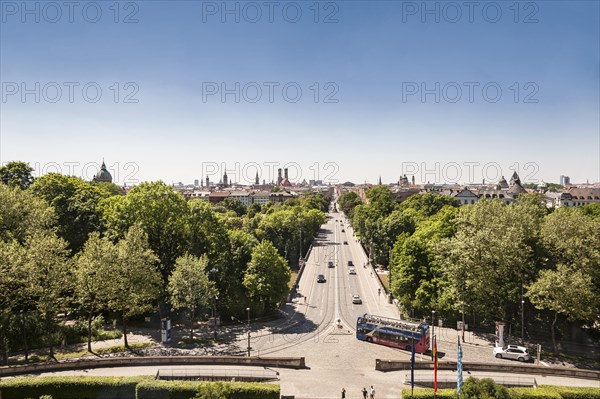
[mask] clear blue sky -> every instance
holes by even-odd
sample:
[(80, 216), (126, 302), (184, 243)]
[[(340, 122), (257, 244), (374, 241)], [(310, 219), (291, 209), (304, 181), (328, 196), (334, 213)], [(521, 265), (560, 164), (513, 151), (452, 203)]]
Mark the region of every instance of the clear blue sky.
[[(269, 162), (279, 166), (290, 162), (290, 177), (296, 178), (299, 164), (303, 179), (316, 177), (358, 182), (395, 181), (402, 172), (416, 175), (416, 181), (459, 182), (494, 180), (499, 170), (508, 178), (517, 167), (523, 180), (557, 182), (560, 174), (569, 175), (574, 182), (600, 182), (600, 10), (598, 1), (477, 2), (470, 10), (463, 2), (349, 1), (246, 2), (156, 1), (120, 2), (116, 8), (113, 1), (81, 2), (71, 10), (61, 1), (45, 7), (43, 2), (14, 2), (2, 0), (0, 4), (0, 79), (2, 83), (0, 161), (25, 160), (41, 172), (58, 168), (89, 178), (94, 168), (85, 169), (87, 163), (106, 160), (118, 182), (161, 179), (167, 182), (192, 182), (215, 163), (225, 163), (236, 181), (255, 174), (254, 162), (261, 166), (261, 178), (269, 179)], [(222, 82), (230, 92), (222, 98)], [(257, 99), (257, 86), (263, 95)]]

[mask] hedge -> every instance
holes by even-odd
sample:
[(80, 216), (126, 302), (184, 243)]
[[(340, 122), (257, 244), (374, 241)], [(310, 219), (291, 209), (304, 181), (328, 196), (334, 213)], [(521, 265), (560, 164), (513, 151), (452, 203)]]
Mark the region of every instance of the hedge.
[(70, 376), (66, 377), (26, 377), (6, 379), (0, 380), (0, 391), (2, 398), (18, 399), (37, 398), (43, 395), (49, 395), (56, 399), (135, 399), (136, 386), (142, 381), (151, 377), (101, 377)]
[[(420, 388), (414, 390), (413, 398), (422, 399), (431, 399), (435, 398), (446, 399), (456, 399), (456, 389), (439, 389), (434, 397), (434, 391), (430, 388)], [(402, 389), (402, 398), (411, 398), (411, 389)]]
[(520, 399), (561, 399), (562, 397), (555, 391), (550, 389), (538, 387), (539, 388), (509, 388), (509, 393), (511, 398)]
[(138, 384), (136, 391), (136, 399), (190, 399), (197, 396), (208, 399), (219, 399), (223, 398), (234, 399), (278, 399), (280, 394), (280, 389), (279, 385), (256, 383), (200, 382), (174, 381), (167, 381), (154, 380), (150, 381), (143, 381)]
[(600, 399), (600, 388), (580, 387), (574, 387), (552, 386), (540, 386), (543, 388), (555, 391), (559, 394), (561, 398), (566, 399)]
[[(510, 397), (516, 399), (600, 399), (600, 388), (574, 387), (550, 386), (543, 385), (536, 388), (509, 388)], [(413, 398), (420, 399), (434, 399), (433, 389), (424, 389), (420, 388), (414, 390)], [(450, 398), (456, 399), (456, 391), (453, 389), (440, 389), (434, 397), (443, 399)], [(402, 397), (406, 399), (411, 397), (411, 389), (402, 389)]]

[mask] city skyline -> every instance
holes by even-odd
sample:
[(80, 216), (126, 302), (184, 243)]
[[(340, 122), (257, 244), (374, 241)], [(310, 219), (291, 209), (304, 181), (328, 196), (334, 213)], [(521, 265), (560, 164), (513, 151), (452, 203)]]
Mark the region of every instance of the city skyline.
[[(36, 3), (3, 2), (0, 42), (0, 75), (3, 89), (0, 104), (0, 163), (21, 159), (44, 170), (56, 162), (64, 173), (68, 164), (107, 161), (109, 167), (118, 164), (119, 178), (135, 171), (135, 180), (191, 181), (203, 178), (203, 163), (247, 164), (269, 162), (297, 162), (302, 170), (302, 179), (323, 179), (331, 172), (339, 182), (395, 181), (406, 172), (404, 164), (431, 171), (440, 163), (437, 182), (453, 182), (441, 174), (460, 165), (459, 183), (493, 181), (497, 173), (483, 174), (484, 165), (497, 164), (506, 178), (516, 169), (525, 182), (557, 182), (560, 175), (569, 175), (572, 182), (600, 182), (599, 58), (599, 4), (595, 2), (483, 2), (473, 9), (437, 2), (360, 2), (275, 2), (272, 10), (257, 2), (153, 2), (114, 3), (89, 2), (74, 9), (56, 9)], [(434, 181), (417, 176), (417, 182)], [(475, 162), (473, 180), (468, 176)]]

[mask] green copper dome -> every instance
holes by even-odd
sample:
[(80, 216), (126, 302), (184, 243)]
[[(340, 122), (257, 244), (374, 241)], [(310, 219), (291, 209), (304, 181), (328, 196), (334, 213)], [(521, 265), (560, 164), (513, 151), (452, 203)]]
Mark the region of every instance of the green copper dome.
[(112, 176), (109, 171), (108, 171), (104, 162), (103, 160), (100, 171), (95, 176), (94, 180), (100, 182), (105, 182), (112, 183)]

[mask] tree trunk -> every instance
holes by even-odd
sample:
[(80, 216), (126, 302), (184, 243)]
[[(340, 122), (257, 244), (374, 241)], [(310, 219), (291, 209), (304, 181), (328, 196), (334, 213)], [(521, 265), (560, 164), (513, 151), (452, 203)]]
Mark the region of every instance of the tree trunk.
[(93, 311), (93, 307), (91, 308), (88, 314), (88, 341), (87, 345), (88, 347), (88, 352), (93, 353), (92, 350), (91, 344), (92, 340), (92, 321)]
[(123, 328), (124, 344), (125, 348), (129, 349), (129, 347), (127, 337), (127, 318), (125, 317), (123, 317)]
[(2, 361), (1, 363), (4, 365), (8, 365), (9, 352), (8, 349), (8, 341), (5, 336), (2, 340), (3, 348), (0, 348), (1, 350), (1, 354), (0, 354)]
[(555, 326), (557, 321), (558, 313), (559, 312), (555, 312), (555, 316), (551, 327), (551, 334), (554, 352), (556, 354), (558, 353), (557, 342), (556, 343), (555, 330)]
[(49, 350), (49, 354), (50, 358), (54, 360), (54, 361), (58, 361), (57, 360), (54, 354), (54, 348), (52, 343), (50, 343)]
[(29, 358), (29, 352), (27, 336), (27, 326), (25, 322), (23, 325), (23, 338), (25, 353), (25, 361), (27, 362)]
[(195, 312), (193, 308), (191, 311), (190, 320), (190, 343), (193, 343), (193, 329)]

